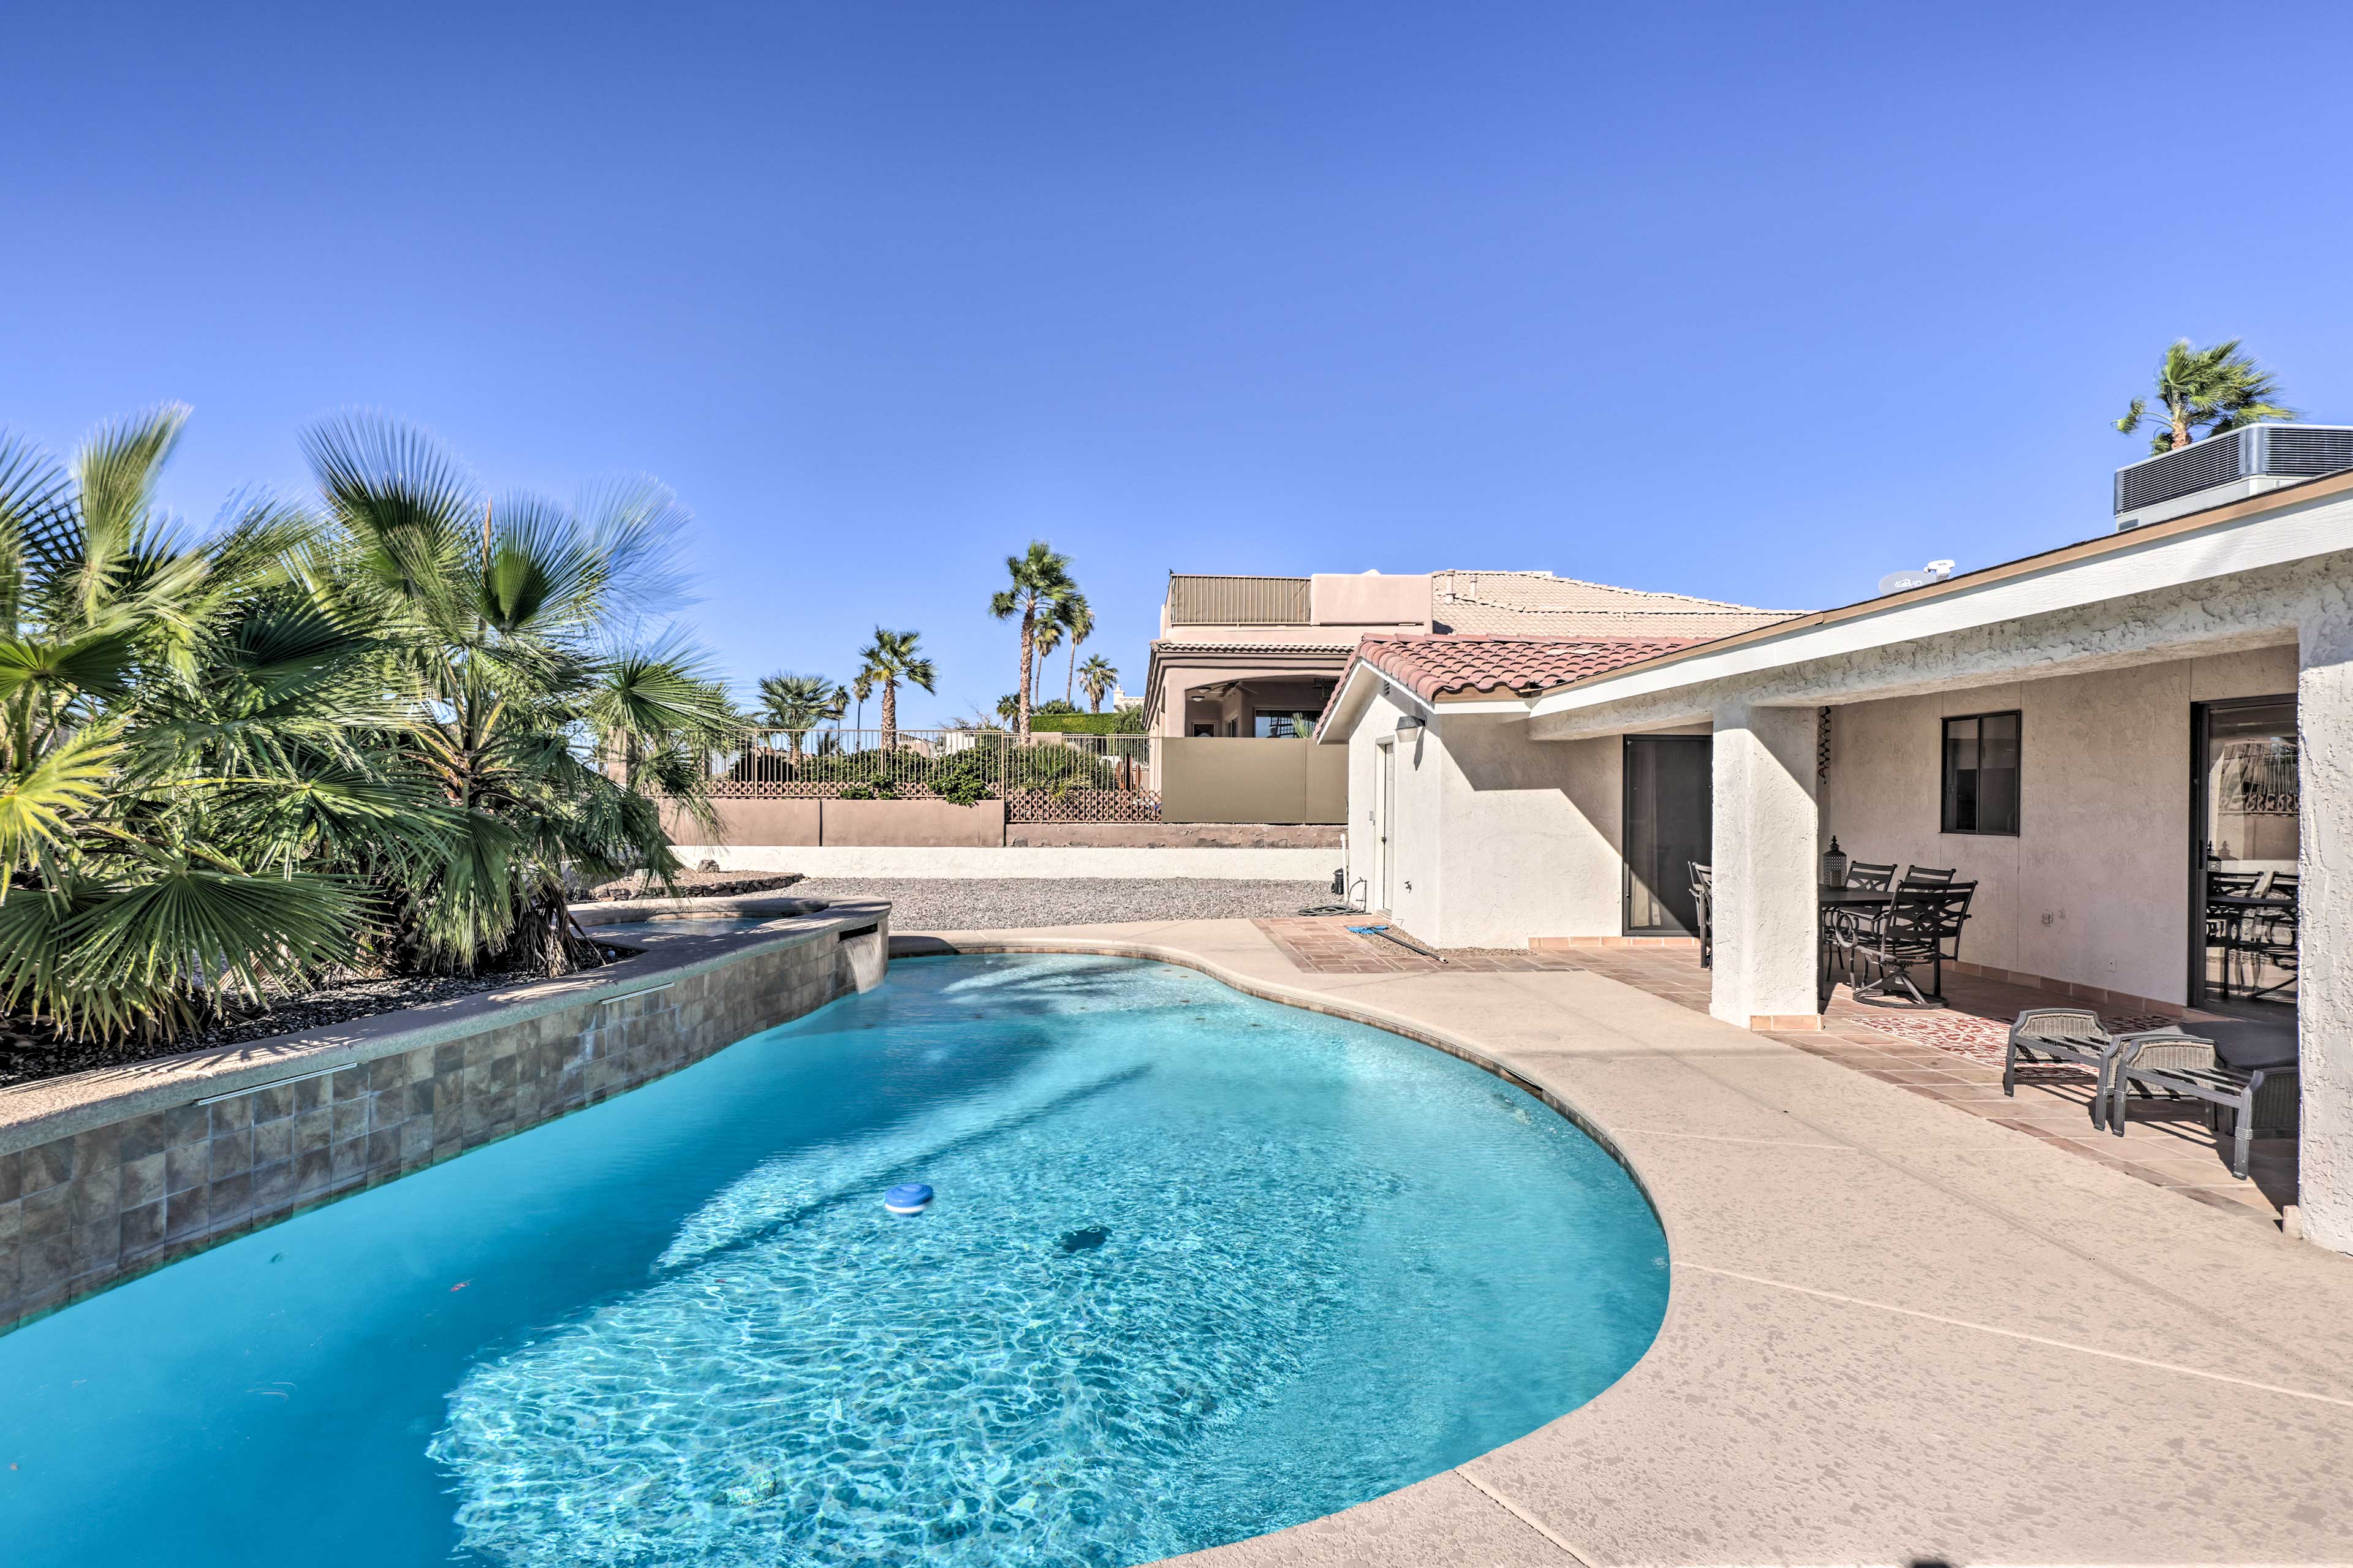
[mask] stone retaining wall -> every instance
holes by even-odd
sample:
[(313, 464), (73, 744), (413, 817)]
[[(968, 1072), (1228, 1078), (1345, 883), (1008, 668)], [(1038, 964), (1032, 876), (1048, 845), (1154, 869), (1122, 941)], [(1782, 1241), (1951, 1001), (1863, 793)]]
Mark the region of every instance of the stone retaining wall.
[(0, 1094), (0, 1332), (176, 1258), (596, 1102), (702, 1059), (731, 1043), (879, 983), (887, 965), (888, 905), (841, 905), (776, 931), (675, 942), (610, 969), (467, 998), (419, 1024), (418, 1009), (245, 1046), (39, 1083)]

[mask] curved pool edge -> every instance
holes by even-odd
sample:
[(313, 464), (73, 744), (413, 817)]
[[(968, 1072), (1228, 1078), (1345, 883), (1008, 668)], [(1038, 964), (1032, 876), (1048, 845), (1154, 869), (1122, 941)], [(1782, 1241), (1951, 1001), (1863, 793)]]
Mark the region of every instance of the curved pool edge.
[[(1044, 954), (1111, 957), (1166, 963), (1198, 973), (1248, 996), (1383, 1030), (1463, 1060), (1533, 1096), (1578, 1129), (1624, 1172), (1661, 1226), (1671, 1260), (1677, 1249), (1673, 1220), (1620, 1139), (1592, 1112), (1502, 1060), (1493, 1050), (1466, 1037), (1377, 1006), (1336, 998), (1244, 973), (1191, 949), (1138, 939), (1028, 936), (1017, 932), (892, 934), (889, 959), (997, 954)], [(1440, 1473), (1324, 1516), (1260, 1535), (1142, 1565), (1137, 1568), (1240, 1568), (1245, 1562), (1324, 1562), (1324, 1554), (1259, 1556), (1290, 1536), (1354, 1516), (1404, 1514), (1419, 1534), (1438, 1521), (1450, 1552), (1467, 1552), (1461, 1560), (1501, 1564), (1521, 1562), (1533, 1536), (1542, 1553), (1525, 1560), (1581, 1565), (1598, 1560), (1468, 1472), (1468, 1467), (1521, 1446), (1591, 1409), (1651, 1362), (1677, 1321), (1684, 1292), (1670, 1267), (1667, 1300), (1657, 1331), (1641, 1356), (1593, 1396), (1521, 1436)], [(1356, 1564), (1373, 1559), (1345, 1553), (1328, 1560)], [(1435, 1561), (1409, 1549), (1402, 1563)], [(1387, 1535), (1392, 1527), (1385, 1520), (1376, 1528)], [(1506, 1528), (1493, 1516), (1499, 1512), (1512, 1522)]]

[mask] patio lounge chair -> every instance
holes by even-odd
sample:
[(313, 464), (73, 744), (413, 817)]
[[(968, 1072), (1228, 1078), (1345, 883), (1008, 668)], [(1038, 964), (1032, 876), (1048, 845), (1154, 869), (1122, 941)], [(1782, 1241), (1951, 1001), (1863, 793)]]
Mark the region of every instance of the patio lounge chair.
[[(1851, 977), (1859, 979), (1865, 965), (1878, 969), (1878, 979), (1853, 986), (1852, 996), (1859, 1001), (1873, 994), (1892, 997), (1898, 986), (1917, 1005), (1941, 1005), (1941, 963), (1947, 958), (1957, 959), (1958, 944), (1977, 884), (1920, 882), (1908, 875), (1896, 888), (1875, 923), (1842, 921), (1837, 941)], [(1924, 965), (1932, 968), (1932, 988), (1924, 995), (1912, 976), (1912, 971)]]
[[(2125, 1134), (2126, 1089), (2154, 1089), (2206, 1102), (2217, 1137), (2232, 1137), (2230, 1169), (2236, 1179), (2247, 1178), (2251, 1140), (2262, 1118), (2271, 1118), (2263, 1131), (2295, 1131), (2295, 1090), (2299, 1065), (2293, 1041), (2240, 1049), (2236, 1063), (2216, 1058), (2212, 1043), (2175, 1030), (2140, 1034), (2118, 1056), (2111, 1076), (2109, 1121), (2117, 1137)], [(2199, 1047), (2203, 1047), (2204, 1063), (2198, 1063)]]
[(2110, 1036), (2096, 1013), (2069, 1006), (2024, 1009), (2015, 1021), (2006, 1047), (2002, 1085), (2006, 1096), (2014, 1098), (2018, 1066), (2043, 1062), (2070, 1062), (2094, 1069), (2097, 1084), (2088, 1110), (2094, 1129), (2103, 1125), (2107, 1111), (2112, 1071), (2117, 1054), (2138, 1036)]

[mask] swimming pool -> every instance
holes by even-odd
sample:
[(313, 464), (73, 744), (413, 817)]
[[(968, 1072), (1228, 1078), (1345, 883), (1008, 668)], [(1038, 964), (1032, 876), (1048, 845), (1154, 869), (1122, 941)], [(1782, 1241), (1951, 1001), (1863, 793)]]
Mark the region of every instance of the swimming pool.
[[(1134, 1563), (1281, 1527), (1381, 1494), (1518, 1436), (1599, 1393), (1648, 1347), (1667, 1297), (1664, 1238), (1637, 1189), (1607, 1154), (1542, 1104), (1468, 1064), (1380, 1031), (1246, 998), (1185, 969), (1103, 958), (1025, 956), (901, 960), (886, 983), (612, 1100), (203, 1253), (0, 1339), (0, 1518), (12, 1561), (221, 1565), (331, 1550), (339, 1568), (401, 1564)], [(938, 1189), (928, 1214), (897, 1220), (880, 1206), (884, 1187), (913, 1177)]]

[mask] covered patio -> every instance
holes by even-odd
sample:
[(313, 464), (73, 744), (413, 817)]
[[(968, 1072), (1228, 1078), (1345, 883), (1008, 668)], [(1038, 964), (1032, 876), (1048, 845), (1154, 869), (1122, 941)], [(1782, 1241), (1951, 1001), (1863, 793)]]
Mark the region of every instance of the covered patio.
[[(1671, 976), (1639, 950), (1611, 960), (1668, 994), (1701, 987), (1714, 1016), (1837, 1054), (1886, 1051), (1852, 1029), (1915, 1041), (1939, 1057), (1873, 1066), (1977, 1108), (2009, 1023), (2022, 1008), (2076, 1003), (2112, 1033), (2172, 1023), (2217, 1045), (2211, 1064), (2226, 1075), (2263, 1058), (2302, 1079), (2301, 1160), (2268, 1146), (2248, 1186), (2285, 1210), (2286, 1226), (2339, 1250), (2353, 1249), (2353, 1067), (2346, 1040), (2353, 988), (2332, 960), (2353, 917), (2353, 884), (2328, 877), (2353, 812), (2352, 609), (2353, 478), (2338, 477), (1677, 652), (1552, 691), (1528, 704), (1530, 739), (1567, 745), (1704, 728), (1711, 967)], [(1846, 859), (1949, 885), (1950, 944), (1863, 1003), (1842, 983), (1825, 1007), (1824, 918), (1832, 838)], [(2187, 1189), (2228, 1184), (2199, 1179), (2214, 1145), (2205, 1106), (2134, 1099), (2121, 1140), (2093, 1127), (2089, 1110), (1993, 1116)], [(2088, 1075), (2066, 1067), (2030, 1072), (2046, 1100), (2085, 1094)], [(1947, 1007), (1904, 1005), (1915, 986), (1941, 992)]]
[[(1928, 1074), (1922, 1086), (1974, 1100), (2020, 1011), (2071, 1005), (2105, 1037), (2172, 1025), (2198, 1039), (2136, 1055), (2123, 1138), (2094, 1130), (2084, 1073), (2032, 1068), (2000, 1117), (2185, 1189), (2235, 1186), (2284, 1228), (2343, 1252), (2353, 1247), (2353, 976), (2335, 959), (2353, 934), (2353, 878), (2332, 874), (2353, 835), (2353, 474), (2342, 474), (1708, 642), (1444, 637), (1366, 642), (1343, 679), (1315, 743), (1348, 749), (1348, 895), (1440, 949), (1591, 948), (1590, 964), (1625, 966), (1630, 983), (1754, 1031), (1894, 1052), (1877, 1070)], [(2223, 1110), (2144, 1094), (2160, 1067), (2188, 1093), (2257, 1095), (2247, 1182), (2212, 1170)], [(1906, 920), (1935, 901), (1947, 927), (1930, 954), (1885, 952), (1888, 885), (1910, 876), (1945, 893), (1908, 892)], [(1880, 890), (1848, 894), (1838, 861), (1875, 868)], [(1825, 964), (1826, 950), (1865, 980), (1863, 994)], [(1677, 947), (1706, 931), (1713, 963)]]

